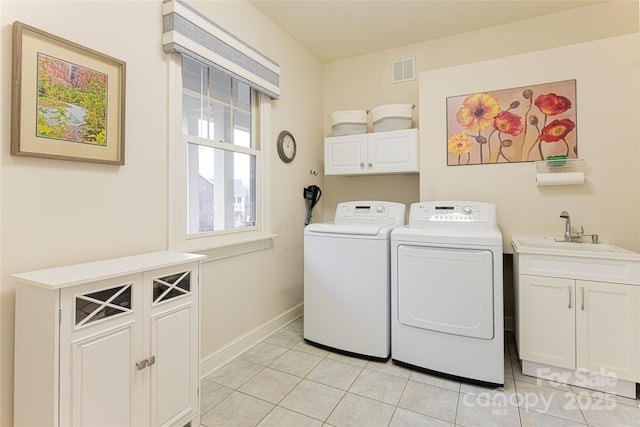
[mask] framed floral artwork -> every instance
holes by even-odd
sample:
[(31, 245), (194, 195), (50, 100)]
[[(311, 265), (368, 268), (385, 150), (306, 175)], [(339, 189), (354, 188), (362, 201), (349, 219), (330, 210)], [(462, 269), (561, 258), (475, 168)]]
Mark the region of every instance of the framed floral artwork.
[(545, 160), (552, 156), (563, 156), (577, 159), (576, 79), (515, 88), (457, 96), (447, 98), (447, 166), (523, 162)]
[(11, 154), (13, 155), (120, 165), (124, 164), (125, 80), (125, 62), (19, 22), (13, 22), (13, 31)]

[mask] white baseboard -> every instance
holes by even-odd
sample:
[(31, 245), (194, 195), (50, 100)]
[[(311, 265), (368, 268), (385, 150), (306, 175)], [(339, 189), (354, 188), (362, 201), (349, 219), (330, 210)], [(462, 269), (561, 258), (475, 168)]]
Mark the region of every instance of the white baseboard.
[(505, 331), (514, 332), (515, 330), (515, 325), (514, 318), (509, 316), (505, 316), (507, 317), (504, 317), (504, 329)]
[(201, 379), (205, 377), (247, 350), (260, 342), (292, 321), (303, 315), (303, 302), (284, 312), (264, 324), (245, 334), (239, 337), (221, 349), (214, 353), (201, 359), (200, 364)]

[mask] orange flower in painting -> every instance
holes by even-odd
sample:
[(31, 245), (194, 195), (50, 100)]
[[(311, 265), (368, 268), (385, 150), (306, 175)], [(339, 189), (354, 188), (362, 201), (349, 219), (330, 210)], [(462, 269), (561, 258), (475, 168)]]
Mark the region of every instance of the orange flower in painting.
[(464, 132), (458, 132), (448, 139), (448, 152), (454, 153), (458, 155), (465, 154), (469, 153), (473, 148), (473, 142), (468, 133)]
[(502, 133), (506, 133), (511, 135), (516, 136), (522, 132), (523, 128), (521, 117), (508, 111), (501, 111), (494, 119), (494, 125), (495, 129)]
[(491, 95), (484, 93), (479, 93), (467, 97), (463, 102), (463, 104), (456, 114), (456, 118), (459, 124), (469, 131), (475, 132), (490, 128), (493, 124), (494, 117), (499, 113), (501, 109), (497, 100)]
[(535, 104), (542, 113), (549, 116), (557, 115), (563, 113), (568, 110), (572, 107), (571, 101), (567, 98), (563, 96), (557, 95), (554, 93), (539, 95), (535, 100)]
[(556, 119), (542, 129), (542, 132), (539, 138), (541, 141), (550, 142), (555, 142), (565, 138), (567, 134), (571, 132), (576, 126), (574, 122), (568, 119)]

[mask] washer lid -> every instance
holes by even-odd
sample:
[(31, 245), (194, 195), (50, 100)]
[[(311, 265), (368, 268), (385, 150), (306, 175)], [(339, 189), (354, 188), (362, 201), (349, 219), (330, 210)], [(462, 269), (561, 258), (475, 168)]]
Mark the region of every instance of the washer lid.
[(372, 224), (362, 225), (345, 224), (325, 223), (315, 223), (308, 226), (305, 231), (308, 234), (334, 234), (351, 235), (372, 236), (376, 236), (382, 232), (387, 233), (390, 229), (383, 225), (376, 225)]

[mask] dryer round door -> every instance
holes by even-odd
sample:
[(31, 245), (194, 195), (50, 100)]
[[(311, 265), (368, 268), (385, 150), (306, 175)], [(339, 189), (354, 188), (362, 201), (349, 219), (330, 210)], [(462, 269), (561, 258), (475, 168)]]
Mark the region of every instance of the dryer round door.
[(398, 321), (405, 325), (444, 333), (483, 339), (492, 339), (494, 335), (493, 291), (494, 287), (493, 254), (490, 250), (399, 245), (397, 257), (397, 305)]

